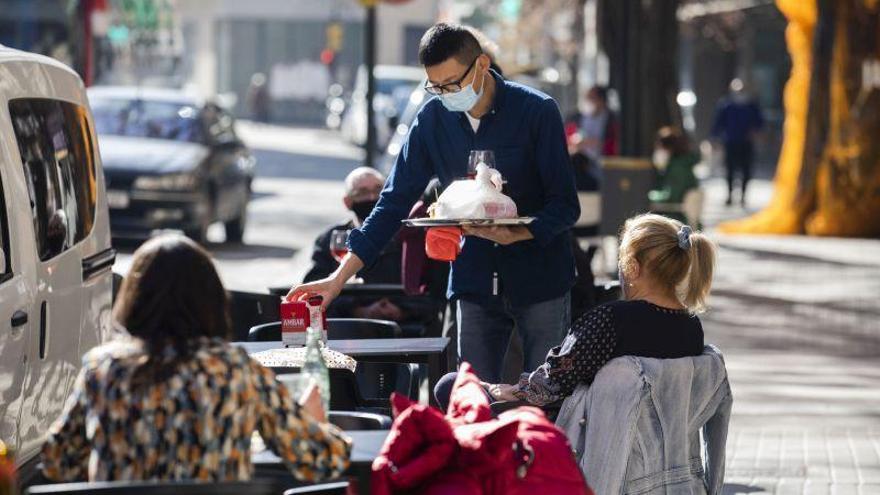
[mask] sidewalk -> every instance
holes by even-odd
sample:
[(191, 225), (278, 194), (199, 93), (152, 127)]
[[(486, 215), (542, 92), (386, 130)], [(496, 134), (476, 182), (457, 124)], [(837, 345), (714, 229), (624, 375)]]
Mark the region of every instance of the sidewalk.
[[(880, 240), (832, 239), (791, 236), (734, 236), (713, 234), (720, 249), (710, 311), (702, 316), (707, 342), (717, 344), (724, 352), (735, 398), (727, 454), (726, 494), (750, 493), (811, 494), (880, 494), (880, 297)], [(720, 181), (708, 181), (706, 221), (710, 228), (720, 220), (742, 214), (742, 210), (723, 206), (725, 192)], [(761, 206), (769, 197), (770, 183), (760, 181), (750, 193), (750, 203)]]

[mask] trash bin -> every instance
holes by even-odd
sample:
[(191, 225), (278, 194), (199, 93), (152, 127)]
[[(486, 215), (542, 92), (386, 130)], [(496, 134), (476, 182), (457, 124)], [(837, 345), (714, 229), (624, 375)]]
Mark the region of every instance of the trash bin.
[(648, 193), (655, 184), (656, 172), (650, 160), (646, 158), (614, 156), (602, 158), (602, 215), (599, 234), (617, 236), (626, 220), (637, 214), (648, 212), (650, 208)]

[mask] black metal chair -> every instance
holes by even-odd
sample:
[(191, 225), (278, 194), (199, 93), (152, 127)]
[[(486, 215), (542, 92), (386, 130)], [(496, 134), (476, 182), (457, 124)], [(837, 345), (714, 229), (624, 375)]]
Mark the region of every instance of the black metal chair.
[(349, 482), (334, 482), (293, 488), (289, 489), (284, 492), (284, 495), (346, 495), (348, 492)]
[(385, 415), (365, 412), (347, 411), (339, 411), (331, 410), (328, 415), (328, 421), (343, 430), (353, 431), (356, 430), (387, 430), (391, 428), (392, 422), (391, 417)]
[[(221, 482), (213, 483), (189, 481), (184, 482), (88, 482), (51, 484), (30, 486), (25, 493), (31, 495), (83, 495), (87, 494), (102, 495), (240, 495), (244, 493), (255, 495), (275, 495), (285, 488), (276, 482), (269, 480), (255, 480), (246, 482)], [(324, 493), (322, 492), (295, 492), (299, 493)]]
[[(329, 370), (330, 390), (330, 411), (350, 411), (373, 412), (384, 414), (390, 412), (390, 406), (387, 399), (365, 398), (361, 392), (355, 374), (348, 369), (333, 368)], [(301, 372), (299, 367), (273, 367), (272, 370), (278, 375)]]
[[(356, 378), (364, 397), (375, 399), (387, 399), (395, 391), (414, 398), (418, 392), (418, 377), (417, 368), (408, 364), (359, 362), (357, 367)], [(400, 328), (395, 322), (371, 319), (328, 319), (328, 335), (332, 340), (349, 339), (395, 338), (401, 334)], [(247, 340), (256, 342), (281, 341), (281, 322), (274, 322), (256, 326), (250, 329)]]
[[(234, 340), (240, 341), (248, 339), (250, 329), (256, 325), (280, 321), (280, 299), (277, 295), (239, 291), (229, 291), (231, 317), (235, 336)], [(276, 340), (280, 340), (280, 335)]]

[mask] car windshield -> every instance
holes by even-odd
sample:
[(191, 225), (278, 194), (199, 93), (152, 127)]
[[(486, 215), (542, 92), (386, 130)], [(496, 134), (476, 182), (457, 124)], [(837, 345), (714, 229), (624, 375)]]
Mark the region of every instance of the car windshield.
[(382, 94), (393, 95), (397, 90), (402, 89), (406, 90), (408, 94), (419, 82), (409, 79), (376, 78), (376, 92)]
[(174, 102), (116, 98), (90, 98), (90, 100), (98, 134), (151, 138), (190, 142), (201, 142), (201, 131), (197, 109), (192, 105)]

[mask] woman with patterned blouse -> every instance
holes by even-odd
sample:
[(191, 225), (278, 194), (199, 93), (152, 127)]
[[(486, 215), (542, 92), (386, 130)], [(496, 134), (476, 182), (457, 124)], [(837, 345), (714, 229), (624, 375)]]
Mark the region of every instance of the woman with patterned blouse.
[[(581, 383), (591, 384), (601, 367), (615, 357), (627, 355), (660, 358), (675, 358), (700, 355), (703, 351), (703, 329), (696, 313), (703, 311), (710, 289), (714, 266), (714, 246), (708, 238), (675, 220), (652, 214), (633, 217), (626, 222), (620, 247), (619, 270), (623, 299), (598, 306), (575, 322), (563, 342), (548, 353), (545, 363), (532, 372), (523, 374), (517, 384), (483, 384), (493, 400), (523, 400), (536, 405), (544, 405), (564, 399)], [(437, 400), (445, 410), (456, 373), (451, 373), (441, 379), (435, 388)]]
[(165, 234), (148, 241), (136, 251), (130, 271), (122, 285), (113, 318), (129, 335), (87, 352), (70, 399), (60, 419), (51, 427), (43, 452), (44, 475), (56, 481), (171, 480), (247, 480), (251, 478), (250, 443), (253, 432), (259, 432), (267, 447), (279, 455), (298, 480), (312, 481), (339, 476), (349, 466), (350, 442), (336, 427), (326, 423), (317, 393), (312, 388), (298, 405), (277, 381), (272, 372), (252, 360), (245, 351), (226, 342), (231, 332), (227, 295), (207, 253), (188, 238)]

